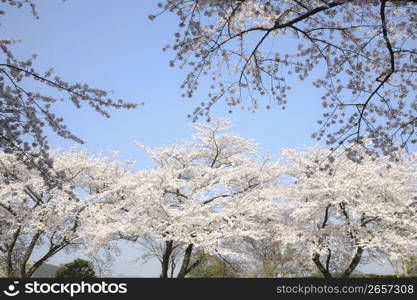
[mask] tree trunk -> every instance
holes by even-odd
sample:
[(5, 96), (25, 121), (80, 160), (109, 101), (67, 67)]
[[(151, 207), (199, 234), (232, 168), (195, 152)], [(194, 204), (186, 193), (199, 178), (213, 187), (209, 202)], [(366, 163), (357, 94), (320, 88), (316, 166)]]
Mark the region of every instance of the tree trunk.
[(15, 276), (14, 272), (13, 252), (15, 246), (21, 230), (21, 226), (19, 226), (17, 230), (14, 232), (11, 243), (7, 247), (7, 251), (6, 260), (7, 270), (6, 270), (8, 279), (9, 278)]
[(161, 263), (162, 269), (160, 276), (160, 278), (168, 278), (169, 262), (170, 262), (171, 254), (173, 250), (173, 241), (166, 241), (165, 244), (165, 250), (162, 259)]
[(184, 257), (182, 263), (181, 268), (177, 276), (177, 278), (184, 278), (186, 274), (190, 271), (189, 266), (191, 258), (193, 248), (193, 244), (189, 244), (185, 251)]
[(313, 261), (317, 267), (320, 272), (322, 273), (325, 278), (332, 278), (332, 276), (330, 272), (324, 267), (320, 260), (320, 255), (316, 253), (313, 257)]
[(357, 251), (351, 262), (349, 266), (345, 271), (342, 276), (344, 278), (346, 278), (350, 276), (351, 274), (355, 269), (359, 263), (363, 252), (363, 249), (360, 247), (358, 247)]
[(25, 278), (29, 277), (27, 271), (27, 264), (31, 255), (32, 255), (33, 251), (33, 250), (41, 235), (41, 233), (39, 230), (32, 238), (31, 242), (28, 247), (24, 255), (20, 264), (20, 268), (21, 278)]
[[(362, 247), (358, 247), (357, 251), (348, 267), (343, 273), (341, 277), (344, 278), (348, 278), (355, 269), (359, 263), (360, 262), (363, 251)], [(331, 278), (332, 276), (330, 272), (323, 265), (320, 260), (320, 255), (318, 254), (313, 255), (313, 260), (319, 270), (323, 275), (326, 278)]]

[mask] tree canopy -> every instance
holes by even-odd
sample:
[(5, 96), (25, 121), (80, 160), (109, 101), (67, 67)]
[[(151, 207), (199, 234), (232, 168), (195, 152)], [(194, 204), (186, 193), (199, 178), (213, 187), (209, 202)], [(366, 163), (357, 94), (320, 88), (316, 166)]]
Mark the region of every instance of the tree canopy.
[[(85, 218), (92, 218), (87, 214), (91, 205), (97, 205), (112, 193), (117, 193), (117, 187), (129, 172), (130, 163), (113, 162), (114, 155), (102, 156), (90, 156), (85, 152), (73, 149), (62, 153), (53, 150), (48, 154), (54, 159), (56, 171), (65, 172), (65, 179), (61, 187), (50, 187), (36, 169), (29, 170), (22, 161), (12, 154), (0, 152), (0, 252), (8, 277), (29, 277), (45, 262), (50, 258), (63, 250), (83, 245), (84, 243), (80, 235), (86, 223)], [(34, 251), (38, 251), (38, 258), (32, 262)]]
[(373, 0), (369, 1), (325, 0), (297, 1), (293, 0), (262, 0), (202, 1), (166, 0), (158, 4), (160, 12), (149, 17), (153, 19), (164, 12), (172, 12), (178, 16), (179, 22), (174, 41), (162, 50), (171, 50), (175, 54), (169, 65), (189, 70), (182, 85), (185, 97), (192, 97), (201, 84), (208, 80), (211, 89), (207, 100), (197, 107), (190, 117), (195, 120), (205, 115), (210, 120), (210, 108), (221, 100), (225, 101), (232, 111), (236, 106), (253, 110), (263, 107), (270, 108), (271, 103), (285, 108), (292, 103), (288, 98), (289, 90), (297, 86), (290, 82), (293, 75), (295, 81), (309, 79), (313, 85), (323, 91), (323, 96), (317, 102), (321, 101), (324, 111), (317, 130), (312, 134), (313, 138), (325, 141), (334, 148), (354, 142), (361, 142), (364, 137), (371, 138), (373, 147), (387, 154), (396, 149), (417, 142), (416, 134), (414, 129), (417, 124), (416, 72), (417, 52), (417, 2), (412, 0), (407, 1)]
[[(207, 254), (248, 259), (245, 245), (252, 240), (254, 245), (258, 243), (277, 243), (291, 251), (305, 271), (310, 268), (304, 261), (310, 261), (325, 277), (340, 276), (349, 277), (359, 264), (387, 254), (392, 258), (412, 255), (416, 248), (417, 226), (415, 218), (417, 193), (417, 162), (415, 154), (397, 153), (398, 159), (382, 155), (378, 157), (366, 155), (366, 150), (360, 145), (348, 146), (359, 153), (361, 161), (354, 161), (345, 155), (343, 148), (336, 151), (313, 148), (302, 151), (291, 149), (285, 149), (277, 160), (266, 159), (258, 153), (252, 141), (227, 133), (231, 123), (226, 120), (215, 119), (209, 124), (195, 124), (194, 141), (151, 149), (139, 144), (157, 163), (157, 167), (132, 173), (116, 189), (121, 193), (115, 193), (100, 205), (91, 205), (89, 215), (95, 215), (95, 219), (86, 219), (85, 239), (89, 241), (92, 250), (114, 240), (123, 239), (137, 241), (145, 238), (162, 244), (159, 254), (162, 270), (161, 277), (168, 277), (168, 270), (174, 256), (183, 258), (177, 275), (182, 278), (203, 261), (197, 257), (192, 261), (192, 253), (203, 251)], [(333, 155), (332, 162), (328, 161), (330, 151)]]
[(59, 268), (56, 272), (55, 277), (58, 278), (66, 278), (85, 279), (89, 279), (96, 278), (94, 268), (91, 262), (81, 259), (77, 259), (73, 261), (73, 262), (65, 264)]
[[(113, 99), (110, 92), (90, 86), (87, 84), (78, 82), (74, 83), (67, 82), (54, 72), (53, 68), (46, 70), (37, 70), (33, 65), (36, 55), (24, 60), (15, 55), (12, 45), (20, 41), (13, 39), (0, 39), (0, 150), (12, 154), (24, 162), (27, 167), (38, 170), (49, 185), (60, 185), (63, 174), (53, 169), (53, 161), (49, 155), (49, 144), (46, 132), (48, 128), (64, 139), (70, 139), (77, 143), (83, 143), (82, 139), (76, 136), (67, 128), (62, 117), (54, 113), (54, 105), (62, 101), (67, 101), (73, 104), (75, 108), (80, 108), (84, 105), (88, 105), (100, 114), (109, 118), (108, 108), (118, 108), (129, 109), (137, 107), (138, 103), (129, 103), (122, 100)], [(2, 1), (11, 8), (23, 8), (27, 6), (31, 7), (33, 17), (38, 18), (36, 7), (36, 1), (27, 0)], [(57, 97), (41, 92), (39, 86), (45, 87), (60, 92), (61, 96)], [(38, 88), (27, 89), (27, 82)], [(0, 10), (0, 15), (7, 12)]]

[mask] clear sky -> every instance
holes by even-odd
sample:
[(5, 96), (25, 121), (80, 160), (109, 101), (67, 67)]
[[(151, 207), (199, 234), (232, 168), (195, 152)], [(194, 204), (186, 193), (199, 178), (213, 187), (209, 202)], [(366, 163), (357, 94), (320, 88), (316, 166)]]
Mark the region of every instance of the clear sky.
[[(22, 42), (13, 46), (16, 54), (22, 60), (34, 53), (39, 54), (34, 66), (39, 70), (45, 71), (51, 67), (66, 81), (87, 83), (94, 87), (114, 91), (114, 97), (134, 102), (144, 102), (144, 106), (134, 110), (111, 110), (111, 119), (106, 119), (89, 108), (78, 110), (64, 101), (57, 107), (56, 112), (63, 117), (70, 130), (87, 142), (83, 147), (92, 153), (111, 150), (119, 150), (121, 159), (132, 158), (138, 161), (137, 168), (146, 168), (153, 163), (134, 145), (134, 139), (152, 146), (167, 145), (189, 139), (192, 132), (188, 125), (190, 121), (187, 117), (199, 103), (206, 100), (207, 91), (203, 86), (193, 99), (182, 99), (180, 85), (185, 75), (183, 71), (167, 66), (172, 55), (161, 50), (167, 44), (171, 42), (178, 22), (173, 14), (165, 14), (153, 21), (148, 20), (148, 15), (158, 12), (157, 1), (145, 0), (69, 0), (64, 2), (59, 0), (37, 1), (39, 20), (33, 18), (29, 9), (12, 9), (0, 4), (7, 13), (2, 18), (2, 38), (22, 39)], [(321, 91), (313, 87), (307, 82), (293, 82), (293, 88), (288, 97), (289, 105), (285, 111), (273, 106), (271, 110), (261, 109), (254, 114), (243, 110), (228, 114), (225, 104), (216, 105), (212, 116), (231, 118), (235, 125), (233, 132), (247, 138), (255, 138), (263, 152), (278, 153), (279, 149), (286, 147), (300, 148), (317, 144), (309, 137), (318, 126), (316, 122), (322, 112), (320, 101)], [(123, 242), (122, 251), (113, 266), (113, 275), (150, 277), (159, 275), (159, 266), (153, 261), (143, 265), (126, 263), (134, 259), (140, 251)], [(49, 140), (53, 147), (68, 147), (75, 144), (50, 133)], [(50, 260), (54, 264), (66, 263), (77, 257), (78, 253), (70, 255), (64, 253)], [(370, 272), (390, 272), (390, 269), (373, 265), (365, 269)], [(48, 90), (52, 96), (56, 93)]]

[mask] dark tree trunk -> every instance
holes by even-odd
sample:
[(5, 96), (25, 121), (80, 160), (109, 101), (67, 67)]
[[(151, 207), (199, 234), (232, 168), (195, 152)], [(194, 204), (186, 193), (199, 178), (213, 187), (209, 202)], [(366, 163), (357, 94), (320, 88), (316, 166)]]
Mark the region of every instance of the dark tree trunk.
[(346, 278), (350, 276), (351, 274), (355, 269), (359, 263), (363, 252), (363, 249), (360, 247), (358, 247), (357, 251), (351, 262), (349, 266), (345, 271), (342, 276), (344, 278)]
[(14, 232), (11, 243), (7, 246), (6, 265), (7, 278), (14, 277), (14, 275), (15, 277), (13, 263), (14, 265), (13, 258), (13, 251), (15, 246), (21, 230), (21, 226), (19, 226), (17, 230)]
[(160, 276), (160, 278), (168, 278), (169, 262), (170, 262), (171, 254), (173, 250), (173, 241), (166, 241), (165, 244), (165, 250), (162, 259), (161, 263), (162, 269)]
[(327, 270), (321, 262), (320, 259), (320, 255), (316, 253), (313, 257), (313, 261), (317, 267), (320, 272), (322, 273), (325, 278), (332, 278), (332, 276), (328, 269)]
[[(356, 268), (360, 261), (363, 253), (363, 249), (359, 246), (351, 262), (348, 267), (343, 273), (341, 277), (344, 278), (348, 278)], [(313, 260), (318, 269), (323, 275), (326, 278), (331, 278), (333, 277), (331, 273), (329, 272), (328, 268), (324, 267), (320, 260), (320, 255), (316, 253), (313, 257)]]
[(193, 244), (189, 244), (185, 251), (185, 252), (182, 263), (181, 268), (177, 276), (177, 278), (184, 278), (187, 273), (191, 271), (189, 267), (192, 253), (193, 248)]

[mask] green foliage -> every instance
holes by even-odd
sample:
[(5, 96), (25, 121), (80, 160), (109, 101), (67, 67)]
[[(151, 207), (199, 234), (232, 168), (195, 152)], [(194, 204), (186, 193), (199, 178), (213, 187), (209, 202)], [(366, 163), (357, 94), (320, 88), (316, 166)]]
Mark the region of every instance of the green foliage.
[(227, 261), (217, 256), (205, 254), (200, 264), (190, 272), (188, 276), (194, 278), (235, 278), (239, 277), (240, 267), (236, 262), (231, 261)]
[(58, 269), (55, 275), (56, 278), (68, 278), (87, 279), (96, 278), (95, 272), (92, 263), (86, 260), (81, 259), (77, 259), (73, 261), (73, 262), (65, 264)]

